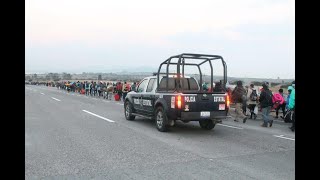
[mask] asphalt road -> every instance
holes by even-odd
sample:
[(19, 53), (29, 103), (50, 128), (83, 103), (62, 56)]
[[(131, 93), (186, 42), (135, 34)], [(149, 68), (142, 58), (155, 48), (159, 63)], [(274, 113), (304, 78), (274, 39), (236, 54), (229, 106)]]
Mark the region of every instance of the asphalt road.
[(143, 118), (136, 117), (136, 121), (127, 121), (124, 116), (123, 102), (117, 102), (71, 93), (51, 87), (26, 85), (25, 92), (25, 179), (32, 179), (177, 179), (267, 179), (295, 179), (295, 134), (288, 129), (289, 124), (278, 122), (270, 128), (260, 128), (261, 120), (247, 120), (246, 124), (229, 119), (218, 125), (212, 131), (202, 130), (197, 122), (179, 123), (168, 132), (162, 133), (157, 130), (153, 122)]

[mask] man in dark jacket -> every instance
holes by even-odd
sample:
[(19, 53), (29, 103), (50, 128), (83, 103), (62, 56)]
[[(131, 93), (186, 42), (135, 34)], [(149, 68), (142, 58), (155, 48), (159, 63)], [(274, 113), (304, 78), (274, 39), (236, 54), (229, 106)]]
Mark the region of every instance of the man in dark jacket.
[(241, 81), (238, 81), (236, 86), (232, 93), (232, 102), (235, 103), (236, 109), (236, 115), (234, 121), (238, 122), (238, 117), (243, 118), (243, 123), (245, 123), (247, 119), (247, 118), (244, 114), (242, 108), (243, 96), (245, 96), (246, 92), (243, 86)]
[(272, 93), (269, 89), (267, 84), (262, 84), (263, 87), (259, 100), (261, 106), (263, 119), (264, 122), (263, 123), (261, 126), (263, 127), (267, 127), (269, 122), (269, 127), (272, 127), (273, 120), (271, 120), (269, 119), (269, 115), (272, 105), (273, 107), (272, 98), (273, 94)]

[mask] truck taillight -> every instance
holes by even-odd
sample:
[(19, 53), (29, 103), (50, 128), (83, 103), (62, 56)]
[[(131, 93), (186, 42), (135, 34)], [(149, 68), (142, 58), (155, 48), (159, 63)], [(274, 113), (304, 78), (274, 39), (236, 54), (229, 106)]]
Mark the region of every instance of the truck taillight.
[(231, 106), (230, 105), (230, 102), (229, 95), (227, 95), (227, 107)]
[(181, 95), (177, 96), (177, 105), (178, 109), (181, 109), (181, 102), (182, 104), (181, 100), (181, 96), (179, 96)]

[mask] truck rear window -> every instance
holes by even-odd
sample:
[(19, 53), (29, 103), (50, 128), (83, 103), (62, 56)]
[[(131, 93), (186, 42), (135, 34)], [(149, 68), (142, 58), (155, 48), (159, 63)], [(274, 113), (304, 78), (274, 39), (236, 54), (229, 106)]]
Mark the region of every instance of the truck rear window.
[[(187, 91), (198, 91), (199, 89), (199, 87), (195, 79), (193, 78), (184, 78), (182, 79), (181, 80), (181, 86), (183, 86), (182, 90)], [(168, 82), (168, 89), (169, 91), (173, 91), (177, 89), (178, 83), (177, 84), (177, 79), (172, 77), (169, 77)], [(166, 89), (166, 81), (167, 77), (163, 77), (160, 82), (158, 90), (161, 91), (165, 91)]]

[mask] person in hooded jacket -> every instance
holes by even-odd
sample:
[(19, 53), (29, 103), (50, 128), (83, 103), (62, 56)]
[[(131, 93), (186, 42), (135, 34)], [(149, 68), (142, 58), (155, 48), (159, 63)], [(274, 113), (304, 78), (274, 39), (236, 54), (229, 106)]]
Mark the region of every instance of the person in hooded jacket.
[(295, 131), (295, 87), (294, 89), (295, 85), (293, 82), (292, 86), (290, 86), (289, 85), (288, 90), (290, 89), (291, 90), (289, 102), (288, 107), (288, 109), (293, 111), (292, 121), (292, 125), (293, 126), (289, 127), (292, 131)]

